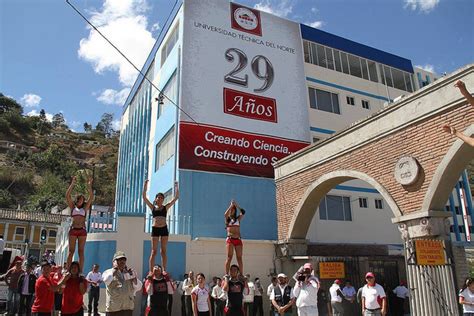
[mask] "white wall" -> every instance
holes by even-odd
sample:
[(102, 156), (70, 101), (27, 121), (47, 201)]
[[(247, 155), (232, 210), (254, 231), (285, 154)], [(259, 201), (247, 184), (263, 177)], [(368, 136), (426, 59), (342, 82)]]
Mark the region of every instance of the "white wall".
[[(345, 190), (338, 190), (334, 189), (328, 193), (332, 195), (345, 196), (350, 197), (351, 203), (352, 221), (320, 220), (319, 210), (316, 211), (307, 234), (307, 239), (312, 243), (351, 243), (355, 244), (359, 243), (378, 244), (402, 244), (401, 237), (396, 225), (391, 223), (391, 219), (395, 216), (384, 200), (382, 209), (375, 209), (375, 199), (382, 199), (381, 195), (377, 193), (356, 192)], [(360, 180), (351, 180), (340, 185), (359, 187), (373, 189), (370, 185)], [(365, 197), (368, 201), (368, 208), (359, 208), (359, 197)]]

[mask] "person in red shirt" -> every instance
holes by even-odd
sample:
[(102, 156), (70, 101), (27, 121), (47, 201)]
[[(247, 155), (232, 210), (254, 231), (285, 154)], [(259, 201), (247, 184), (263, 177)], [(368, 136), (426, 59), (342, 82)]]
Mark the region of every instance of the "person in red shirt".
[(44, 260), (41, 264), (42, 275), (37, 279), (35, 286), (35, 299), (32, 308), (32, 316), (50, 316), (53, 310), (54, 304), (54, 294), (60, 287), (63, 283), (64, 278), (57, 284), (50, 276), (51, 270), (51, 264)]
[(83, 297), (87, 289), (87, 281), (83, 276), (79, 274), (80, 270), (79, 262), (75, 261), (70, 264), (69, 271), (65, 273), (63, 279), (65, 283), (65, 287), (63, 291), (62, 301), (61, 316), (79, 316), (84, 315), (83, 304)]

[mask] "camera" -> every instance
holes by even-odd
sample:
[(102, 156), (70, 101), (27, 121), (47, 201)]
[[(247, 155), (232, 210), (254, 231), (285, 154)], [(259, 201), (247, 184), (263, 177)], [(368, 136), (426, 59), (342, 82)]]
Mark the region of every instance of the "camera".
[(300, 281), (305, 281), (307, 276), (306, 274), (300, 273), (297, 275), (297, 280)]

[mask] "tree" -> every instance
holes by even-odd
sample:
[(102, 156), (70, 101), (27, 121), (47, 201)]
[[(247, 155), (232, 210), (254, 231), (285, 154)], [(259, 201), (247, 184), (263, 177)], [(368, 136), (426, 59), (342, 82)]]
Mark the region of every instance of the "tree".
[(62, 113), (58, 113), (54, 115), (52, 119), (52, 125), (54, 129), (61, 128), (66, 129), (68, 128), (63, 114)]
[(0, 114), (13, 111), (19, 113), (17, 114), (22, 114), (23, 110), (22, 106), (16, 102), (17, 101), (9, 97), (5, 96), (1, 93), (0, 94)]
[(106, 137), (110, 136), (111, 132), (113, 131), (112, 127), (113, 115), (112, 113), (104, 113), (101, 118), (96, 127), (96, 130), (103, 133)]
[(57, 205), (61, 209), (66, 206), (65, 199), (65, 194), (67, 187), (67, 182), (63, 180), (58, 176), (48, 172), (41, 178), (41, 182), (36, 193), (30, 196), (28, 206), (29, 209), (34, 210), (48, 212)]
[(45, 110), (43, 109), (40, 110), (40, 116), (39, 114), (40, 120), (45, 122), (47, 121), (46, 114)]
[(46, 115), (46, 113), (44, 109), (42, 109), (40, 110), (39, 121), (36, 126), (37, 131), (40, 135), (44, 135), (48, 133), (51, 129), (51, 125), (48, 121)]
[(90, 133), (92, 130), (92, 125), (87, 123), (86, 121), (83, 126), (84, 127), (84, 131), (87, 133)]

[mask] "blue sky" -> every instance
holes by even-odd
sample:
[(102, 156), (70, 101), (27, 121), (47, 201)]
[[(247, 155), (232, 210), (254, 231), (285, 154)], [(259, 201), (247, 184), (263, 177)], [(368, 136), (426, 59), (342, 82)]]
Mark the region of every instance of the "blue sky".
[[(42, 107), (51, 115), (62, 111), (70, 127), (81, 132), (84, 121), (95, 124), (104, 112), (114, 113), (117, 124), (120, 117), (122, 104), (137, 73), (92, 31), (88, 28), (83, 20), (62, 0), (1, 0), (0, 5), (0, 92), (13, 97), (25, 106), (25, 113), (37, 114)], [(474, 61), (474, 1), (470, 0), (255, 0), (242, 0), (237, 2), (317, 27), (328, 32), (411, 59), (413, 64), (433, 69), (438, 73), (449, 72)], [(98, 25), (140, 68), (159, 33), (160, 28), (174, 4), (174, 0), (71, 0), (75, 5)]]

